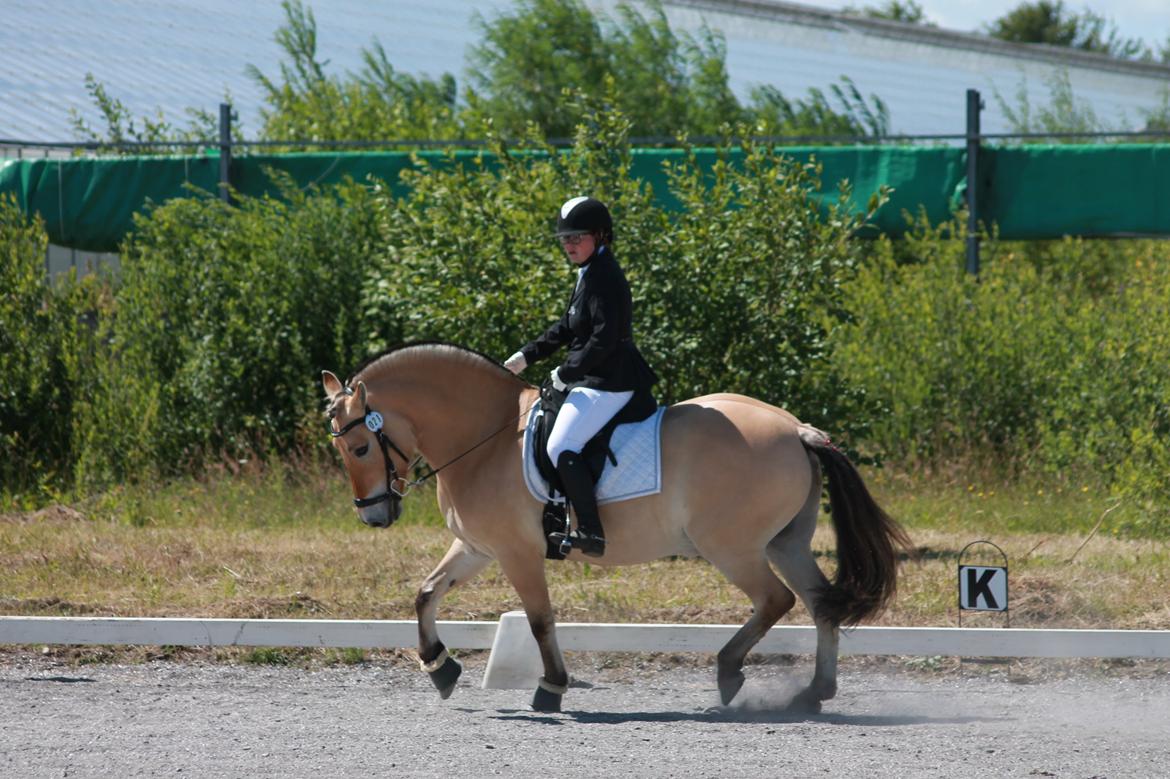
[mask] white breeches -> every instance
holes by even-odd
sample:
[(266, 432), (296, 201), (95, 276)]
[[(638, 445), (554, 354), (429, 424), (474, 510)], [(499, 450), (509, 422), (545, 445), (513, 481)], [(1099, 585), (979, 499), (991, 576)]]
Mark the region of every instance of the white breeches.
[(546, 449), (554, 468), (562, 452), (580, 453), (589, 440), (617, 414), (632, 398), (634, 391), (610, 392), (577, 386), (568, 393), (548, 440)]

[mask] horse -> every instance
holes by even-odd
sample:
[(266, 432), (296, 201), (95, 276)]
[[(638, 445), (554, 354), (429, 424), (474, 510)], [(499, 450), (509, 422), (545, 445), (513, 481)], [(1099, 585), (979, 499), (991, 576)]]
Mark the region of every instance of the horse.
[[(824, 434), (783, 409), (746, 396), (724, 393), (698, 397), (666, 407), (661, 424), (662, 491), (599, 508), (607, 543), (602, 557), (585, 558), (575, 549), (567, 559), (609, 566), (634, 565), (669, 556), (704, 557), (750, 598), (753, 614), (717, 654), (717, 682), (722, 705), (730, 705), (745, 681), (742, 668), (748, 652), (800, 599), (815, 621), (817, 639), (814, 678), (789, 705), (815, 711), (836, 694), (839, 630), (880, 614), (895, 595), (899, 550), (910, 545), (904, 530), (876, 504), (852, 462)], [(429, 342), (397, 347), (366, 362), (343, 384), (333, 372), (322, 371), (330, 433), (348, 475), (360, 520), (372, 527), (387, 527), (401, 515), (403, 495), (426, 478), (435, 477), (439, 508), (454, 539), (445, 555), (417, 591), (418, 658), (444, 700), (453, 692), (462, 669), (440, 640), (435, 620), (441, 600), (451, 588), (468, 582), (494, 559), (519, 596), (544, 666), (531, 705), (534, 711), (558, 712), (570, 679), (556, 638), (554, 614), (545, 576), (547, 542), (541, 522), (543, 506), (526, 490), (522, 473), (522, 440), (528, 412), (538, 400), (539, 390), (483, 354), (452, 344)], [(837, 570), (831, 583), (816, 562), (810, 546), (821, 505), (823, 476), (827, 478), (830, 511), (837, 542)], [(411, 482), (407, 477), (422, 458), (432, 472)]]

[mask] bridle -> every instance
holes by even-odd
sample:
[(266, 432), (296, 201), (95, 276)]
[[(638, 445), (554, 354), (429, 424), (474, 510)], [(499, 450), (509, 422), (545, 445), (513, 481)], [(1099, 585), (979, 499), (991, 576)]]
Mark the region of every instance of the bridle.
[[(410, 459), (384, 432), (384, 421), (381, 414), (370, 409), (367, 402), (364, 415), (351, 421), (338, 430), (333, 429), (332, 419), (328, 423), (330, 435), (335, 439), (343, 436), (358, 425), (364, 423), (365, 427), (375, 434), (384, 458), (386, 476), (387, 490), (382, 494), (366, 498), (353, 498), (354, 505), (359, 508), (365, 508), (386, 501), (399, 502), (417, 482), (409, 482), (399, 474), (389, 453), (390, 448), (395, 451), (409, 467)], [(347, 387), (347, 394), (353, 393)]]
[[(358, 425), (364, 423), (367, 429), (375, 434), (384, 457), (386, 475), (387, 491), (382, 494), (367, 498), (353, 498), (353, 504), (360, 509), (386, 501), (400, 502), (413, 488), (435, 476), (441, 471), (464, 457), (510, 427), (514, 427), (517, 421), (531, 410), (540, 401), (539, 394), (537, 400), (518, 416), (462, 453), (438, 468), (428, 468), (429, 472), (409, 482), (399, 474), (389, 453), (391, 448), (406, 462), (408, 471), (421, 459), (421, 455), (413, 461), (385, 434), (383, 416), (378, 412), (370, 409), (367, 401), (364, 410), (364, 415), (351, 421), (338, 430), (333, 429), (332, 418), (327, 422), (330, 436), (335, 439), (343, 436)], [(344, 393), (351, 396), (354, 390), (345, 386)]]

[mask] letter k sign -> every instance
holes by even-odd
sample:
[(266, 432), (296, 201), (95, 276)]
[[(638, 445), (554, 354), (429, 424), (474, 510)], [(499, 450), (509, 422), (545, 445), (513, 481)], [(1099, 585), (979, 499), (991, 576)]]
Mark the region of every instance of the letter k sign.
[(998, 567), (961, 566), (960, 571), (960, 608), (966, 610), (1006, 611), (1008, 602), (1007, 591), (1007, 568)]

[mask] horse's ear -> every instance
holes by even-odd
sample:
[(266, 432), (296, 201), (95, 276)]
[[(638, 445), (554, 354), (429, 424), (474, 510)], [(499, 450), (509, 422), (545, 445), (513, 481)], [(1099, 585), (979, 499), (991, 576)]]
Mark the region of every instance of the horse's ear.
[(364, 382), (359, 381), (357, 385), (356, 392), (358, 399), (358, 404), (364, 407), (367, 403), (367, 391)]
[(331, 398), (335, 397), (339, 392), (343, 391), (343, 385), (336, 375), (326, 369), (322, 373), (322, 384), (327, 396)]

